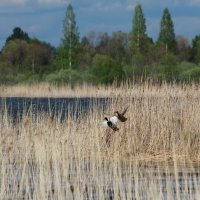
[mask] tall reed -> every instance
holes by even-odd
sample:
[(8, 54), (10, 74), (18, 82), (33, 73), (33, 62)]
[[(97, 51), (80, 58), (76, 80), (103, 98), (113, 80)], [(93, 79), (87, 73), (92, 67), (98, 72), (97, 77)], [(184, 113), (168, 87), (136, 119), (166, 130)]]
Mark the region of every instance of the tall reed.
[[(65, 121), (61, 122), (59, 117), (52, 118), (46, 112), (40, 112), (36, 114), (31, 110), (23, 115), (14, 126), (6, 111), (1, 111), (0, 124), (0, 150), (1, 154), (0, 165), (0, 199), (100, 199), (198, 199), (200, 195), (199, 186), (199, 146), (200, 137), (199, 112), (200, 106), (198, 85), (182, 86), (165, 84), (161, 86), (146, 85), (134, 85), (124, 84), (124, 86), (108, 88), (110, 98), (106, 111), (93, 104), (83, 116), (77, 119), (70, 111)], [(128, 120), (124, 123), (119, 124), (119, 131), (117, 132), (101, 127), (100, 123), (107, 113), (111, 114), (116, 110), (122, 111), (128, 105), (127, 115)]]

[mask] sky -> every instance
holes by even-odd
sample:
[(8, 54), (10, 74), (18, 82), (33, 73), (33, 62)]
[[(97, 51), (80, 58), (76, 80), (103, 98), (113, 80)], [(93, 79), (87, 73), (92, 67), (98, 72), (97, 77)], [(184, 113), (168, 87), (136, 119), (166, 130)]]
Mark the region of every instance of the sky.
[(63, 21), (68, 4), (70, 3), (72, 6), (76, 15), (76, 20), (81, 37), (85, 36), (93, 31), (98, 32), (106, 32), (112, 35), (112, 32), (118, 31), (131, 32), (132, 20), (134, 12), (134, 8), (137, 3), (141, 3), (146, 20), (147, 34), (155, 40), (156, 40), (158, 36), (163, 9), (167, 7), (169, 10), (174, 24), (175, 34), (184, 36), (190, 40), (200, 33), (200, 0), (100, 0), (23, 0), (0, 0), (0, 48), (2, 48), (5, 43), (7, 37), (12, 34), (12, 30), (16, 27), (20, 27), (23, 31), (27, 32), (30, 37), (35, 37), (42, 41), (47, 42), (56, 47), (59, 46), (61, 38), (63, 37), (62, 26), (63, 28)]

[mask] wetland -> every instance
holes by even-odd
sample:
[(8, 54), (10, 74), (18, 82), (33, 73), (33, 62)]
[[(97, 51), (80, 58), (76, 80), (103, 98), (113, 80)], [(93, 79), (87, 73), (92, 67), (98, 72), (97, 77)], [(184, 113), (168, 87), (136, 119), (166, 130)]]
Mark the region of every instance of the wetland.
[[(0, 164), (1, 168), (0, 189), (0, 199), (7, 199), (125, 199), (199, 199), (200, 193), (199, 143), (200, 139), (200, 118), (199, 114), (200, 108), (200, 85), (172, 85), (164, 84), (160, 86), (146, 84), (140, 85), (127, 85), (118, 87), (94, 88), (88, 92), (88, 97), (81, 96), (82, 88), (67, 96), (62, 95), (45, 97), (32, 93), (31, 98), (26, 95), (22, 96), (1, 94), (0, 141), (0, 149), (1, 155)], [(128, 120), (124, 123), (119, 124), (119, 131), (117, 132), (101, 127), (100, 123), (106, 114), (111, 114), (116, 110), (121, 110), (128, 105), (126, 116)], [(52, 95), (60, 89), (51, 88)], [(109, 135), (109, 145), (106, 139)]]

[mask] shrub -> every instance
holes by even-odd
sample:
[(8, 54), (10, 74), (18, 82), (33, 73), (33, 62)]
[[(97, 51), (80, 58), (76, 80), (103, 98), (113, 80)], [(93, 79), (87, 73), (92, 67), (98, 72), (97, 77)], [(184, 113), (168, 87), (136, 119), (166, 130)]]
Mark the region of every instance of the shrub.
[(194, 81), (195, 81), (199, 82), (200, 78), (200, 66), (194, 66), (194, 67), (185, 71), (182, 71), (184, 72), (180, 75), (180, 79), (183, 81), (189, 82)]
[(77, 71), (68, 69), (62, 69), (53, 73), (48, 74), (44, 79), (48, 82), (52, 84), (60, 85), (66, 83), (68, 83), (74, 85), (75, 83), (79, 83), (83, 82), (83, 77), (82, 79), (81, 73), (80, 75)]
[(111, 83), (116, 80), (118, 81), (123, 79), (124, 73), (123, 69), (120, 63), (108, 56), (104, 55), (97, 54), (93, 59), (92, 65), (92, 69), (91, 71), (92, 73), (96, 78), (98, 82), (107, 84), (109, 83)]

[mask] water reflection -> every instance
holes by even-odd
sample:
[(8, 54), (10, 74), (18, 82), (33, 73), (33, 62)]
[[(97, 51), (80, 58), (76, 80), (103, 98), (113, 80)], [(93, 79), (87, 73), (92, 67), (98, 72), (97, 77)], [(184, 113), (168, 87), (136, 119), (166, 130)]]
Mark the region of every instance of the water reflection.
[[(59, 163), (60, 168), (55, 168), (53, 161), (47, 170), (47, 172), (50, 168), (51, 174), (47, 173), (47, 177), (43, 177), (44, 181), (40, 179), (43, 174), (34, 162), (29, 161), (26, 170), (27, 182), (29, 191), (24, 191), (24, 193), (29, 194), (33, 199), (34, 195), (34, 191), (38, 190), (38, 185), (42, 182), (47, 189), (48, 187), (48, 199), (60, 199), (58, 198), (73, 200), (71, 199), (90, 200), (113, 200), (117, 199), (130, 200), (136, 200), (140, 199), (144, 200), (159, 199), (165, 200), (178, 199), (184, 200), (189, 199), (199, 199), (200, 191), (200, 173), (198, 165), (192, 165), (188, 166), (184, 165), (178, 165), (178, 172), (173, 168), (173, 163), (165, 165), (165, 166), (158, 163), (143, 165), (133, 162), (124, 162), (110, 163), (104, 162), (99, 165), (88, 160), (82, 160), (82, 162), (78, 162), (74, 159), (72, 159), (67, 163)], [(12, 174), (12, 179), (8, 182), (10, 187), (9, 194), (16, 193), (12, 190), (16, 190), (16, 182), (20, 182), (24, 176), (22, 168), (16, 166), (15, 171), (12, 167), (8, 167), (8, 173)]]
[[(84, 192), (85, 199), (101, 199), (98, 194), (102, 192), (104, 199), (140, 199), (144, 200), (155, 199), (198, 199), (200, 192), (200, 169), (198, 164), (190, 165), (179, 165), (174, 167), (173, 163), (170, 163), (163, 165), (159, 163), (149, 164), (139, 164), (135, 162), (121, 162), (106, 164), (105, 163), (99, 166), (98, 166), (94, 174), (94, 165), (87, 161), (83, 161), (81, 166), (77, 166), (73, 161), (69, 166), (69, 173), (70, 175), (68, 180), (72, 188), (77, 187), (77, 180), (79, 180), (79, 174), (83, 175), (83, 180), (86, 178), (87, 182), (83, 181), (85, 184), (85, 188)], [(175, 168), (179, 168), (177, 172)], [(98, 185), (101, 185), (100, 189)], [(89, 196), (91, 198), (86, 198)]]
[(59, 117), (61, 122), (62, 121), (69, 115), (73, 118), (77, 118), (84, 115), (88, 113), (88, 111), (94, 107), (100, 110), (103, 111), (110, 102), (110, 98), (35, 98), (13, 97), (8, 97), (6, 98), (0, 98), (0, 110), (2, 113), (7, 112), (12, 118), (14, 123), (15, 121), (16, 123), (16, 119), (20, 120), (22, 117), (22, 115), (28, 115), (31, 110), (31, 112), (32, 116), (36, 116), (40, 113), (46, 112), (49, 116), (54, 117)]

